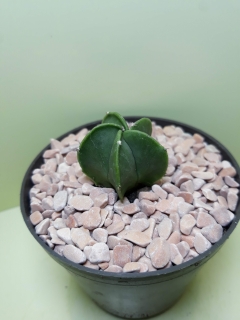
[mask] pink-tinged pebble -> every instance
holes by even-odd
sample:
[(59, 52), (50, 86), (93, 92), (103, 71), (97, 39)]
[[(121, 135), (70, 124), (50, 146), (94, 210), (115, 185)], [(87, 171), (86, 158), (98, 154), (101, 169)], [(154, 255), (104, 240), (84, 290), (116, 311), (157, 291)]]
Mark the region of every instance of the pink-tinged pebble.
[(204, 252), (209, 249), (212, 245), (211, 244), (201, 233), (197, 233), (195, 237), (194, 244), (194, 246), (197, 252), (200, 254)]
[(152, 215), (151, 216), (152, 219), (155, 219), (156, 223), (158, 223), (162, 221), (165, 215), (161, 212), (159, 211), (154, 211), (156, 212)]
[(86, 257), (84, 253), (79, 249), (72, 245), (66, 245), (63, 250), (63, 255), (69, 260), (78, 264), (82, 264), (86, 261)]
[(148, 200), (143, 199), (143, 200), (140, 201), (140, 207), (141, 211), (145, 213), (148, 216), (152, 215), (155, 211), (155, 207), (154, 203)]
[(219, 192), (219, 195), (225, 197), (223, 198), (227, 199), (227, 196), (229, 191), (229, 187), (226, 185), (224, 185)]
[(205, 153), (204, 154), (204, 158), (209, 161), (212, 162), (220, 162), (221, 160), (221, 155), (216, 153), (207, 152)]
[(66, 245), (56, 245), (54, 249), (55, 252), (61, 256), (63, 256), (63, 250), (65, 246)]
[(182, 197), (185, 201), (186, 202), (192, 204), (193, 202), (193, 197), (192, 193), (188, 192), (180, 191), (178, 195), (178, 197)]
[(180, 221), (180, 229), (182, 233), (186, 235), (190, 235), (191, 232), (193, 227), (195, 226), (196, 222), (196, 221), (192, 215), (191, 214), (188, 214), (184, 215)]
[(53, 210), (53, 198), (50, 196), (48, 196), (42, 200), (42, 206), (44, 210)]
[(173, 262), (176, 265), (178, 265), (182, 263), (183, 259), (182, 255), (181, 254), (178, 249), (178, 247), (174, 244), (170, 244), (170, 252), (172, 264)]
[(101, 222), (100, 209), (99, 207), (93, 207), (88, 211), (86, 211), (82, 213), (82, 219), (84, 228), (89, 229), (87, 230), (92, 230), (96, 228), (100, 225)]
[(198, 143), (202, 143), (204, 140), (204, 138), (199, 134), (195, 133), (193, 136), (194, 140)]
[[(198, 171), (198, 165), (193, 163), (194, 162), (185, 162), (187, 163), (183, 163), (180, 167), (180, 169), (181, 169), (183, 173), (191, 173), (193, 171)], [(191, 175), (190, 178), (191, 180)]]
[(198, 214), (197, 220), (197, 224), (196, 224), (198, 228), (203, 228), (210, 225), (215, 224), (216, 224), (216, 220), (209, 214), (206, 212), (200, 211)]
[(94, 199), (94, 206), (102, 208), (105, 208), (108, 204), (108, 195), (107, 193), (103, 193), (99, 195)]
[(132, 251), (132, 261), (135, 262), (139, 260), (145, 253), (146, 249), (138, 246), (134, 245)]
[(194, 210), (194, 206), (186, 202), (182, 202), (184, 203), (179, 203), (178, 208), (178, 213), (181, 219), (184, 215), (185, 215), (189, 213), (190, 211)]
[(194, 201), (194, 206), (197, 208), (202, 208), (207, 210), (208, 211), (212, 210), (212, 207), (209, 205), (205, 203), (199, 198), (200, 199), (195, 198)]
[(231, 166), (231, 167), (224, 168), (219, 172), (219, 176), (224, 177), (228, 176), (233, 177), (236, 175), (236, 170), (235, 168)]
[(182, 241), (178, 243), (177, 246), (178, 249), (183, 258), (185, 258), (189, 252), (190, 251), (190, 247), (188, 243), (186, 241)]
[(149, 220), (142, 218), (144, 219), (136, 219), (132, 220), (130, 225), (130, 229), (138, 231), (143, 231), (149, 227)]
[(203, 188), (202, 191), (203, 195), (205, 196), (207, 200), (213, 201), (217, 201), (217, 196), (214, 191), (211, 190), (206, 188)]
[(239, 183), (236, 182), (233, 178), (229, 176), (225, 176), (224, 179), (225, 183), (230, 187), (235, 187), (233, 188), (238, 187), (239, 187)]
[(168, 182), (166, 184), (165, 182), (162, 186), (162, 190), (163, 189), (167, 192), (173, 194), (174, 196), (178, 196), (178, 194), (180, 191), (180, 189), (176, 186)]
[(144, 255), (144, 256), (139, 259), (138, 261), (139, 263), (143, 263), (147, 265), (148, 267), (148, 271), (156, 271), (156, 268), (153, 267), (151, 260)]
[(65, 206), (66, 205), (68, 196), (67, 191), (63, 190), (64, 191), (60, 191), (56, 193), (53, 199), (53, 204), (54, 210), (58, 212), (62, 210)]
[(152, 186), (152, 191), (161, 199), (166, 199), (167, 197), (167, 192), (160, 187), (160, 186), (156, 184)]
[(109, 266), (109, 262), (104, 262), (97, 265), (103, 270), (106, 270)]
[(196, 178), (192, 180), (193, 182), (195, 192), (196, 191), (202, 188), (202, 185), (203, 187), (206, 182), (202, 179)]
[(196, 171), (192, 171), (192, 173), (191, 173), (193, 177), (198, 178), (205, 180), (209, 180), (213, 178), (214, 176), (214, 174), (213, 173), (208, 171), (206, 172)]
[(179, 231), (180, 229), (180, 218), (178, 213), (173, 213), (171, 214), (170, 214), (169, 218), (171, 219), (173, 226), (173, 232), (175, 231)]
[(123, 230), (125, 226), (125, 225), (122, 219), (118, 214), (114, 214), (113, 216), (113, 220), (112, 224), (110, 224), (107, 228), (107, 230), (109, 235), (116, 234)]
[(123, 239), (127, 240), (136, 244), (142, 247), (146, 247), (151, 241), (151, 238), (143, 233), (144, 232), (141, 232), (133, 230), (125, 230), (118, 233), (118, 237), (122, 238)]
[(110, 272), (119, 273), (123, 272), (122, 269), (123, 268), (117, 265), (110, 265), (109, 267), (105, 269), (106, 272)]
[(57, 235), (53, 234), (51, 240), (52, 244), (57, 245), (65, 245), (65, 242), (58, 237)]
[(89, 195), (92, 200), (93, 200), (98, 196), (105, 193), (102, 188), (95, 187), (91, 190)]
[(83, 225), (83, 218), (82, 213), (78, 212), (77, 212), (73, 214), (74, 217), (77, 222), (79, 228), (80, 227)]
[(41, 213), (38, 211), (36, 211), (32, 213), (29, 217), (31, 222), (34, 226), (38, 224), (42, 221), (43, 221), (43, 217)]
[(70, 205), (72, 205), (76, 210), (80, 211), (84, 211), (88, 210), (93, 206), (93, 202), (91, 198), (88, 196), (80, 195), (76, 195), (78, 196), (74, 196), (70, 201)]
[(124, 245), (118, 245), (114, 247), (113, 252), (113, 264), (116, 265), (121, 266), (119, 267), (124, 267), (125, 264), (129, 262), (131, 262), (132, 249), (130, 246)]
[(93, 264), (87, 260), (83, 265), (85, 267), (96, 270), (99, 270), (99, 266), (95, 264)]
[(158, 227), (159, 238), (160, 236), (163, 239), (167, 240), (172, 232), (173, 227), (172, 222), (169, 218), (164, 218), (160, 223)]
[(61, 218), (57, 218), (53, 223), (53, 226), (57, 229), (61, 229), (66, 227), (65, 219)]
[(189, 180), (181, 184), (180, 189), (180, 191), (183, 191), (193, 193), (194, 191), (194, 185), (192, 180)]
[(57, 230), (57, 236), (66, 243), (68, 244), (72, 244), (72, 242), (71, 238), (70, 229), (68, 228), (62, 228), (64, 229)]
[(129, 262), (125, 264), (123, 268), (123, 272), (125, 273), (140, 272), (141, 267), (140, 263), (136, 262)]
[(51, 145), (51, 149), (58, 149), (60, 151), (62, 150), (64, 146), (63, 145), (62, 143), (55, 139), (50, 139)]
[(65, 223), (68, 228), (77, 228), (78, 226), (78, 224), (76, 220), (73, 215), (69, 215), (66, 220)]
[(175, 147), (174, 151), (176, 152), (174, 153), (181, 153), (185, 156), (187, 155), (191, 147), (194, 145), (195, 141), (195, 140), (191, 138), (187, 138), (189, 139), (186, 139)]
[(215, 243), (221, 239), (223, 233), (223, 229), (221, 225), (216, 223), (202, 228), (201, 232), (204, 237), (212, 243)]
[(190, 249), (189, 252), (186, 257), (185, 257), (183, 262), (186, 262), (198, 256), (199, 254), (194, 250)]
[(138, 262), (140, 265), (140, 273), (143, 273), (148, 271), (149, 269), (148, 265), (144, 263), (138, 261)]
[(71, 229), (71, 238), (73, 242), (74, 243), (82, 250), (83, 250), (85, 246), (89, 245), (90, 241), (93, 240), (90, 235), (90, 234), (89, 230), (82, 227), (78, 228), (75, 228)]
[(213, 209), (210, 213), (219, 224), (224, 227), (228, 225), (234, 218), (234, 215), (231, 211), (227, 210), (227, 208), (219, 206), (218, 208)]
[(93, 230), (92, 236), (97, 242), (101, 242), (105, 243), (107, 242), (108, 234), (107, 230), (102, 228), (97, 228)]
[(154, 230), (156, 224), (156, 220), (152, 218), (151, 218), (147, 221), (149, 221), (149, 227), (145, 230), (142, 232), (145, 236), (152, 238)]
[(167, 240), (169, 243), (174, 244), (178, 244), (180, 241), (181, 236), (179, 230), (178, 232), (177, 230), (173, 232)]
[(89, 256), (89, 261), (94, 264), (95, 263), (109, 262), (110, 260), (110, 255), (108, 246), (104, 243), (97, 243), (92, 246), (92, 250)]
[(150, 244), (147, 249), (153, 266), (156, 268), (162, 268), (165, 266), (166, 266), (170, 259), (170, 246), (168, 242), (164, 239), (159, 238), (155, 238)]
[[(43, 219), (49, 218), (53, 218), (51, 219), (54, 220), (58, 218), (61, 218), (62, 215), (61, 212), (56, 212), (53, 210), (46, 210), (42, 212)], [(54, 214), (55, 212), (55, 216)]]
[(85, 195), (89, 195), (90, 193), (94, 188), (91, 184), (87, 183), (84, 183), (82, 186), (82, 193)]
[(56, 154), (57, 153), (61, 150), (58, 149), (48, 149), (50, 150), (46, 150), (43, 154), (43, 158), (47, 159), (54, 158)]
[(37, 202), (33, 202), (30, 204), (31, 210), (31, 212), (39, 211), (40, 212), (44, 211), (43, 207), (42, 206), (42, 205)]
[(124, 206), (123, 205), (122, 211), (126, 214), (132, 215), (140, 211), (140, 208), (134, 203), (130, 203), (132, 204), (128, 204)]
[(100, 210), (101, 221), (99, 225), (99, 228), (101, 228), (105, 223), (107, 217), (109, 213), (107, 209), (105, 208)]
[(217, 177), (213, 183), (212, 181), (213, 188), (215, 191), (219, 191), (224, 185), (224, 182), (222, 177), (218, 176)]
[(32, 175), (31, 179), (34, 184), (39, 184), (40, 183), (42, 179), (42, 175), (38, 173), (39, 174)]
[(66, 164), (71, 166), (72, 164), (77, 162), (78, 161), (77, 158), (77, 152), (75, 151), (71, 151), (66, 155), (65, 160)]
[(177, 177), (176, 177), (175, 181), (175, 185), (178, 187), (180, 187), (181, 184), (189, 180), (192, 180), (193, 179), (190, 173), (184, 173), (182, 174)]
[(190, 248), (192, 248), (194, 245), (194, 239), (195, 237), (191, 235), (189, 236), (181, 235), (181, 240), (187, 242), (188, 243)]
[(38, 235), (47, 235), (47, 231), (50, 225), (50, 219), (48, 218), (45, 219), (40, 222), (40, 223), (35, 226), (35, 230)]
[(235, 211), (237, 205), (238, 199), (238, 195), (230, 190), (233, 190), (231, 189), (230, 188), (227, 196), (227, 201), (229, 210), (234, 211)]
[(151, 201), (157, 201), (159, 198), (159, 196), (155, 193), (151, 191), (147, 192), (145, 191), (141, 191), (139, 194), (139, 199), (140, 201), (144, 199)]
[(171, 205), (171, 201), (168, 199), (159, 199), (159, 202), (155, 204), (156, 210), (157, 210), (161, 212), (166, 212), (169, 208)]
[(127, 245), (131, 247), (133, 246), (132, 243), (129, 242), (116, 236), (114, 236), (110, 235), (107, 240), (107, 244), (110, 250), (111, 249), (115, 249), (113, 248), (117, 245)]
[(228, 208), (228, 204), (226, 199), (224, 197), (220, 196), (218, 196), (217, 199), (220, 206), (224, 206), (224, 207)]
[(111, 192), (109, 193), (108, 194), (108, 204), (110, 205), (114, 205), (117, 200), (117, 196), (118, 197), (116, 192)]

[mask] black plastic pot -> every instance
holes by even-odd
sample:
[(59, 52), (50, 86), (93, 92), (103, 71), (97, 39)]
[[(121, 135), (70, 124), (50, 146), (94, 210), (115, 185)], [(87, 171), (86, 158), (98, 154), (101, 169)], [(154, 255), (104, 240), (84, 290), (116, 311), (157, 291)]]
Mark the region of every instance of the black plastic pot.
[[(180, 265), (165, 269), (152, 272), (127, 274), (123, 273), (111, 273), (90, 269), (72, 262), (57, 254), (51, 249), (36, 235), (35, 230), (29, 219), (30, 211), (29, 190), (33, 185), (30, 178), (33, 169), (39, 168), (43, 161), (42, 155), (45, 149), (50, 148), (49, 144), (32, 162), (26, 173), (22, 184), (21, 193), (21, 209), (24, 220), (29, 230), (33, 236), (49, 255), (57, 262), (69, 271), (85, 292), (101, 307), (107, 311), (117, 316), (128, 318), (146, 318), (160, 313), (172, 306), (180, 297), (189, 283), (203, 264), (207, 262), (221, 247), (235, 228), (240, 218), (240, 204), (239, 201), (235, 213), (235, 218), (225, 231), (223, 237), (207, 251), (193, 259)], [(235, 178), (239, 183), (240, 169), (237, 163), (231, 154), (223, 145), (213, 138), (200, 130), (179, 122), (157, 118), (151, 118), (151, 120), (162, 126), (171, 125), (181, 126), (185, 132), (194, 133), (198, 133), (205, 137), (205, 141), (216, 146), (221, 152), (224, 160), (230, 161), (237, 171), (237, 175)], [(101, 121), (97, 121), (79, 127), (59, 137), (60, 140), (71, 133), (76, 133), (85, 127), (91, 129)], [(135, 122), (140, 117), (126, 117), (126, 121)]]

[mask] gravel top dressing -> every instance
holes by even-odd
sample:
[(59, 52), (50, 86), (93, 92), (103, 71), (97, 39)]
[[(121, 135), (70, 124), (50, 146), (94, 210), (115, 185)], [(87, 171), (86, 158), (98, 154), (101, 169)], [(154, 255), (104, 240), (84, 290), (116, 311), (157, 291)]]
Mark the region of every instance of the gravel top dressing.
[(82, 171), (77, 158), (77, 148), (89, 130), (83, 129), (77, 135), (71, 134), (61, 141), (51, 139), (51, 149), (44, 152), (43, 157), (45, 162), (39, 169), (35, 169), (32, 174), (32, 181), (34, 185), (30, 190), (31, 208), (30, 220), (40, 238), (51, 248), (60, 255), (74, 262), (89, 268), (110, 272), (146, 272), (178, 265), (191, 259), (206, 251), (215, 243), (220, 240), (226, 227), (234, 220), (234, 213), (238, 200), (239, 185), (234, 179), (237, 170), (227, 161), (223, 160), (219, 150), (213, 145), (207, 144), (201, 135), (185, 133), (181, 127), (171, 126), (160, 127), (154, 123), (152, 136), (167, 150), (169, 161), (167, 172), (163, 178), (150, 187), (143, 188), (133, 194), (127, 195), (121, 203), (114, 189), (97, 187), (93, 183)]

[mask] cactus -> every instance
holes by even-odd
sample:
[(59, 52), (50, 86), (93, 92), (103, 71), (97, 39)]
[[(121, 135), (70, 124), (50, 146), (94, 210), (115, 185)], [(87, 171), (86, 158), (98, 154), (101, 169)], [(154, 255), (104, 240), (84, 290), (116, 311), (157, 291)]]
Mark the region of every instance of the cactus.
[(150, 186), (164, 175), (167, 169), (168, 163), (168, 156), (164, 147), (159, 144), (156, 140), (151, 137), (152, 129), (151, 119), (143, 118), (137, 121), (129, 128), (124, 118), (116, 112), (108, 112), (104, 118), (101, 124), (95, 127), (86, 135), (81, 144), (78, 153), (78, 160), (83, 172), (93, 180), (97, 186), (113, 187), (122, 201), (126, 192), (141, 186)]

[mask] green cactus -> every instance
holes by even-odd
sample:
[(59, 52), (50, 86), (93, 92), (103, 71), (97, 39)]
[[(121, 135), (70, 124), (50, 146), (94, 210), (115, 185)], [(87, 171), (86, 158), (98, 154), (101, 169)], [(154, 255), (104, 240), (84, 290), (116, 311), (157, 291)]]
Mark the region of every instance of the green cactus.
[(97, 186), (114, 187), (120, 199), (122, 200), (126, 192), (141, 186), (150, 186), (164, 175), (167, 169), (168, 163), (168, 156), (164, 147), (159, 144), (156, 140), (151, 137), (152, 129), (151, 119), (143, 118), (139, 120), (129, 128), (124, 118), (116, 112), (108, 112), (104, 118), (101, 124), (93, 128), (86, 136), (81, 143), (78, 153), (78, 160), (83, 172), (93, 180)]

